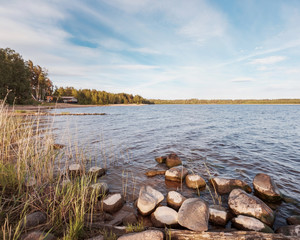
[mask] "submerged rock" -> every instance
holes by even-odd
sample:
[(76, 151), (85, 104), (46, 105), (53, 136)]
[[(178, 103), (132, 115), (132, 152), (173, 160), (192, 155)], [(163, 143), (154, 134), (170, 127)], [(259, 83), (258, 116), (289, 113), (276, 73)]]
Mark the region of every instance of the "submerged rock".
[(103, 207), (103, 211), (110, 213), (112, 213), (116, 212), (121, 209), (124, 204), (124, 200), (123, 196), (119, 193), (115, 193), (117, 194), (112, 194), (108, 196), (102, 201)]
[(300, 225), (288, 225), (290, 226), (285, 226), (281, 227), (276, 230), (276, 233), (280, 233), (285, 235), (288, 236), (295, 236), (299, 237), (300, 240)]
[(234, 189), (230, 194), (228, 200), (228, 204), (231, 210), (237, 215), (244, 215), (254, 217), (260, 220), (269, 226), (272, 226), (275, 218), (274, 213), (271, 208), (270, 208), (262, 201), (256, 197), (246, 193), (246, 192), (240, 189)]
[(174, 209), (164, 206), (159, 206), (151, 215), (151, 220), (154, 226), (157, 227), (173, 226), (178, 224), (178, 214)]
[(216, 225), (225, 226), (229, 220), (229, 213), (224, 207), (217, 205), (213, 205), (209, 206), (209, 221), (214, 224)]
[(158, 175), (165, 175), (166, 170), (151, 170), (147, 172), (146, 171), (146, 176), (151, 177)]
[(185, 200), (179, 210), (178, 215), (178, 223), (182, 226), (194, 231), (204, 231), (208, 230), (209, 210), (208, 206), (205, 202), (198, 198), (191, 198), (186, 200)]
[(269, 233), (274, 233), (274, 231), (268, 226), (259, 220), (255, 218), (241, 215), (240, 215), (235, 218), (232, 219), (233, 226), (237, 228), (238, 229), (249, 231), (253, 231)]
[(140, 213), (145, 216), (145, 215), (149, 215), (164, 198), (163, 194), (149, 186), (142, 186), (139, 193), (139, 197), (137, 201), (137, 207)]
[(234, 189), (242, 189), (249, 193), (253, 192), (252, 191), (251, 187), (243, 181), (242, 180), (234, 179), (228, 179), (216, 177), (214, 178), (212, 178), (209, 180), (210, 182), (219, 194), (225, 194), (229, 193)]
[(287, 223), (290, 225), (300, 225), (300, 215), (295, 215), (291, 216), (288, 218), (287, 219)]
[(100, 167), (94, 166), (95, 167), (91, 167), (88, 172), (89, 174), (96, 177), (100, 177), (104, 175), (105, 173), (105, 169)]
[(57, 239), (53, 234), (49, 233), (47, 233), (39, 231), (35, 231), (30, 233), (23, 239), (26, 240), (42, 240), (40, 239), (47, 240), (53, 240)]
[(166, 162), (167, 156), (162, 156), (160, 157), (156, 157), (155, 160), (159, 163), (165, 163)]
[(164, 236), (163, 232), (156, 230), (149, 230), (145, 231), (137, 233), (133, 233), (124, 235), (118, 238), (118, 240), (163, 240), (164, 238)]
[(170, 168), (177, 166), (182, 165), (182, 161), (180, 159), (177, 155), (178, 154), (172, 153), (168, 155), (166, 161), (166, 165), (169, 169)]
[(186, 185), (190, 188), (195, 189), (204, 188), (206, 186), (206, 182), (205, 181), (201, 176), (194, 174), (188, 174), (185, 179), (186, 183)]
[(258, 197), (266, 201), (271, 202), (277, 202), (281, 200), (282, 200), (281, 194), (279, 190), (273, 180), (269, 175), (262, 173), (260, 173), (256, 175), (253, 181), (253, 185), (255, 193)]
[(170, 181), (174, 181), (181, 182), (185, 178), (188, 173), (187, 169), (182, 166), (178, 166), (176, 167), (170, 168), (170, 169), (166, 171), (165, 175), (165, 179)]
[(168, 191), (167, 198), (167, 202), (168, 206), (169, 206), (177, 211), (178, 211), (182, 204), (186, 199), (185, 197), (184, 197), (179, 193), (175, 191), (170, 191), (169, 193)]

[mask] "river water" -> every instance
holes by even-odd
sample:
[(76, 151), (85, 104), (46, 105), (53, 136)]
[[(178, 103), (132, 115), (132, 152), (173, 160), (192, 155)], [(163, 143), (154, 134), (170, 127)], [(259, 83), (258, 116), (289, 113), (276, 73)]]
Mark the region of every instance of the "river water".
[[(152, 169), (165, 169), (155, 162), (155, 157), (165, 155), (173, 152), (178, 154), (189, 171), (199, 174), (204, 177), (207, 181), (210, 175), (228, 178), (236, 178), (246, 181), (252, 188), (252, 180), (257, 173), (266, 173), (271, 175), (282, 193), (292, 201), (283, 202), (278, 206), (272, 206), (276, 211), (277, 216), (274, 227), (286, 225), (285, 219), (292, 214), (300, 214), (300, 110), (300, 105), (146, 105), (144, 106), (117, 106), (58, 109), (51, 111), (58, 112), (83, 113), (107, 113), (102, 116), (55, 116), (53, 124), (57, 142), (68, 145), (69, 155), (73, 155), (73, 161), (83, 151), (89, 165), (107, 167), (107, 175), (100, 180), (109, 183), (111, 191), (124, 192), (128, 201), (135, 199), (141, 185), (148, 184), (165, 194), (171, 190), (177, 190), (187, 197), (194, 197), (198, 195), (209, 203), (213, 204), (213, 189), (197, 192), (186, 188), (184, 184), (182, 186), (166, 184), (163, 175), (147, 179), (145, 172)], [(222, 204), (226, 207), (227, 197), (222, 195)]]

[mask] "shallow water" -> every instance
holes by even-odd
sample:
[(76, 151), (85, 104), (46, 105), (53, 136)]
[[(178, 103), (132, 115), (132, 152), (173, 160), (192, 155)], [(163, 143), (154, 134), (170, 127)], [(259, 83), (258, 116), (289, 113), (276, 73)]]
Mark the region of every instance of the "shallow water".
[[(148, 178), (143, 174), (148, 170), (164, 168), (155, 162), (154, 157), (164, 155), (173, 152), (177, 153), (183, 161), (183, 163), (189, 170), (199, 174), (207, 180), (210, 176), (204, 165), (205, 160), (211, 176), (238, 178), (245, 181), (252, 186), (252, 180), (257, 173), (263, 172), (272, 176), (283, 194), (298, 201), (298, 203), (282, 203), (277, 209), (277, 217), (274, 227), (286, 225), (285, 220), (290, 215), (300, 213), (300, 206), (299, 202), (300, 190), (300, 106), (296, 105), (147, 105), (145, 106), (126, 106), (78, 108), (52, 110), (58, 112), (87, 113), (108, 113), (103, 116), (55, 116), (54, 121), (54, 131), (58, 143), (66, 144), (74, 147), (69, 152), (74, 154), (77, 148), (83, 148), (90, 159), (90, 164), (108, 168), (108, 174), (102, 179), (109, 184), (111, 191), (123, 191), (129, 200), (136, 198), (141, 184), (150, 184), (165, 194), (170, 190), (176, 189), (187, 197), (196, 196), (196, 192), (188, 189), (184, 186), (173, 186), (165, 183), (163, 176)], [(212, 197), (208, 189), (200, 192), (200, 197), (213, 204)], [(226, 205), (226, 197), (222, 197), (223, 205)]]

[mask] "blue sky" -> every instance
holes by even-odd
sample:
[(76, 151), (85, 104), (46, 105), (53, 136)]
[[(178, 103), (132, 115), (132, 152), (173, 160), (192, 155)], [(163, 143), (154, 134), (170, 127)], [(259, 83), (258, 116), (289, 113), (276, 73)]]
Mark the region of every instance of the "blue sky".
[(201, 99), (300, 98), (300, 1), (296, 0), (161, 0), (48, 0), (14, 1), (0, 0), (0, 48), (10, 47), (20, 53), (24, 59), (31, 59), (35, 63), (47, 68), (51, 79), (56, 86), (73, 86), (77, 88), (86, 88), (116, 92), (123, 92), (142, 95), (147, 98), (176, 99), (197, 98)]

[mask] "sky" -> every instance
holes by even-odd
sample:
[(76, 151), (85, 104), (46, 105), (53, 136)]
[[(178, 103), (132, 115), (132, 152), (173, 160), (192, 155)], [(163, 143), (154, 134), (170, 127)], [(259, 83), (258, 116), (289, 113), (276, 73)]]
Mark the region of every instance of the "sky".
[(48, 69), (50, 79), (58, 87), (72, 86), (78, 89), (94, 89), (117, 93), (123, 92), (133, 94), (138, 94), (149, 99), (259, 99), (300, 98), (300, 0), (294, 0), (84, 0), (0, 0), (0, 48), (10, 48), (21, 54), (23, 58)]

